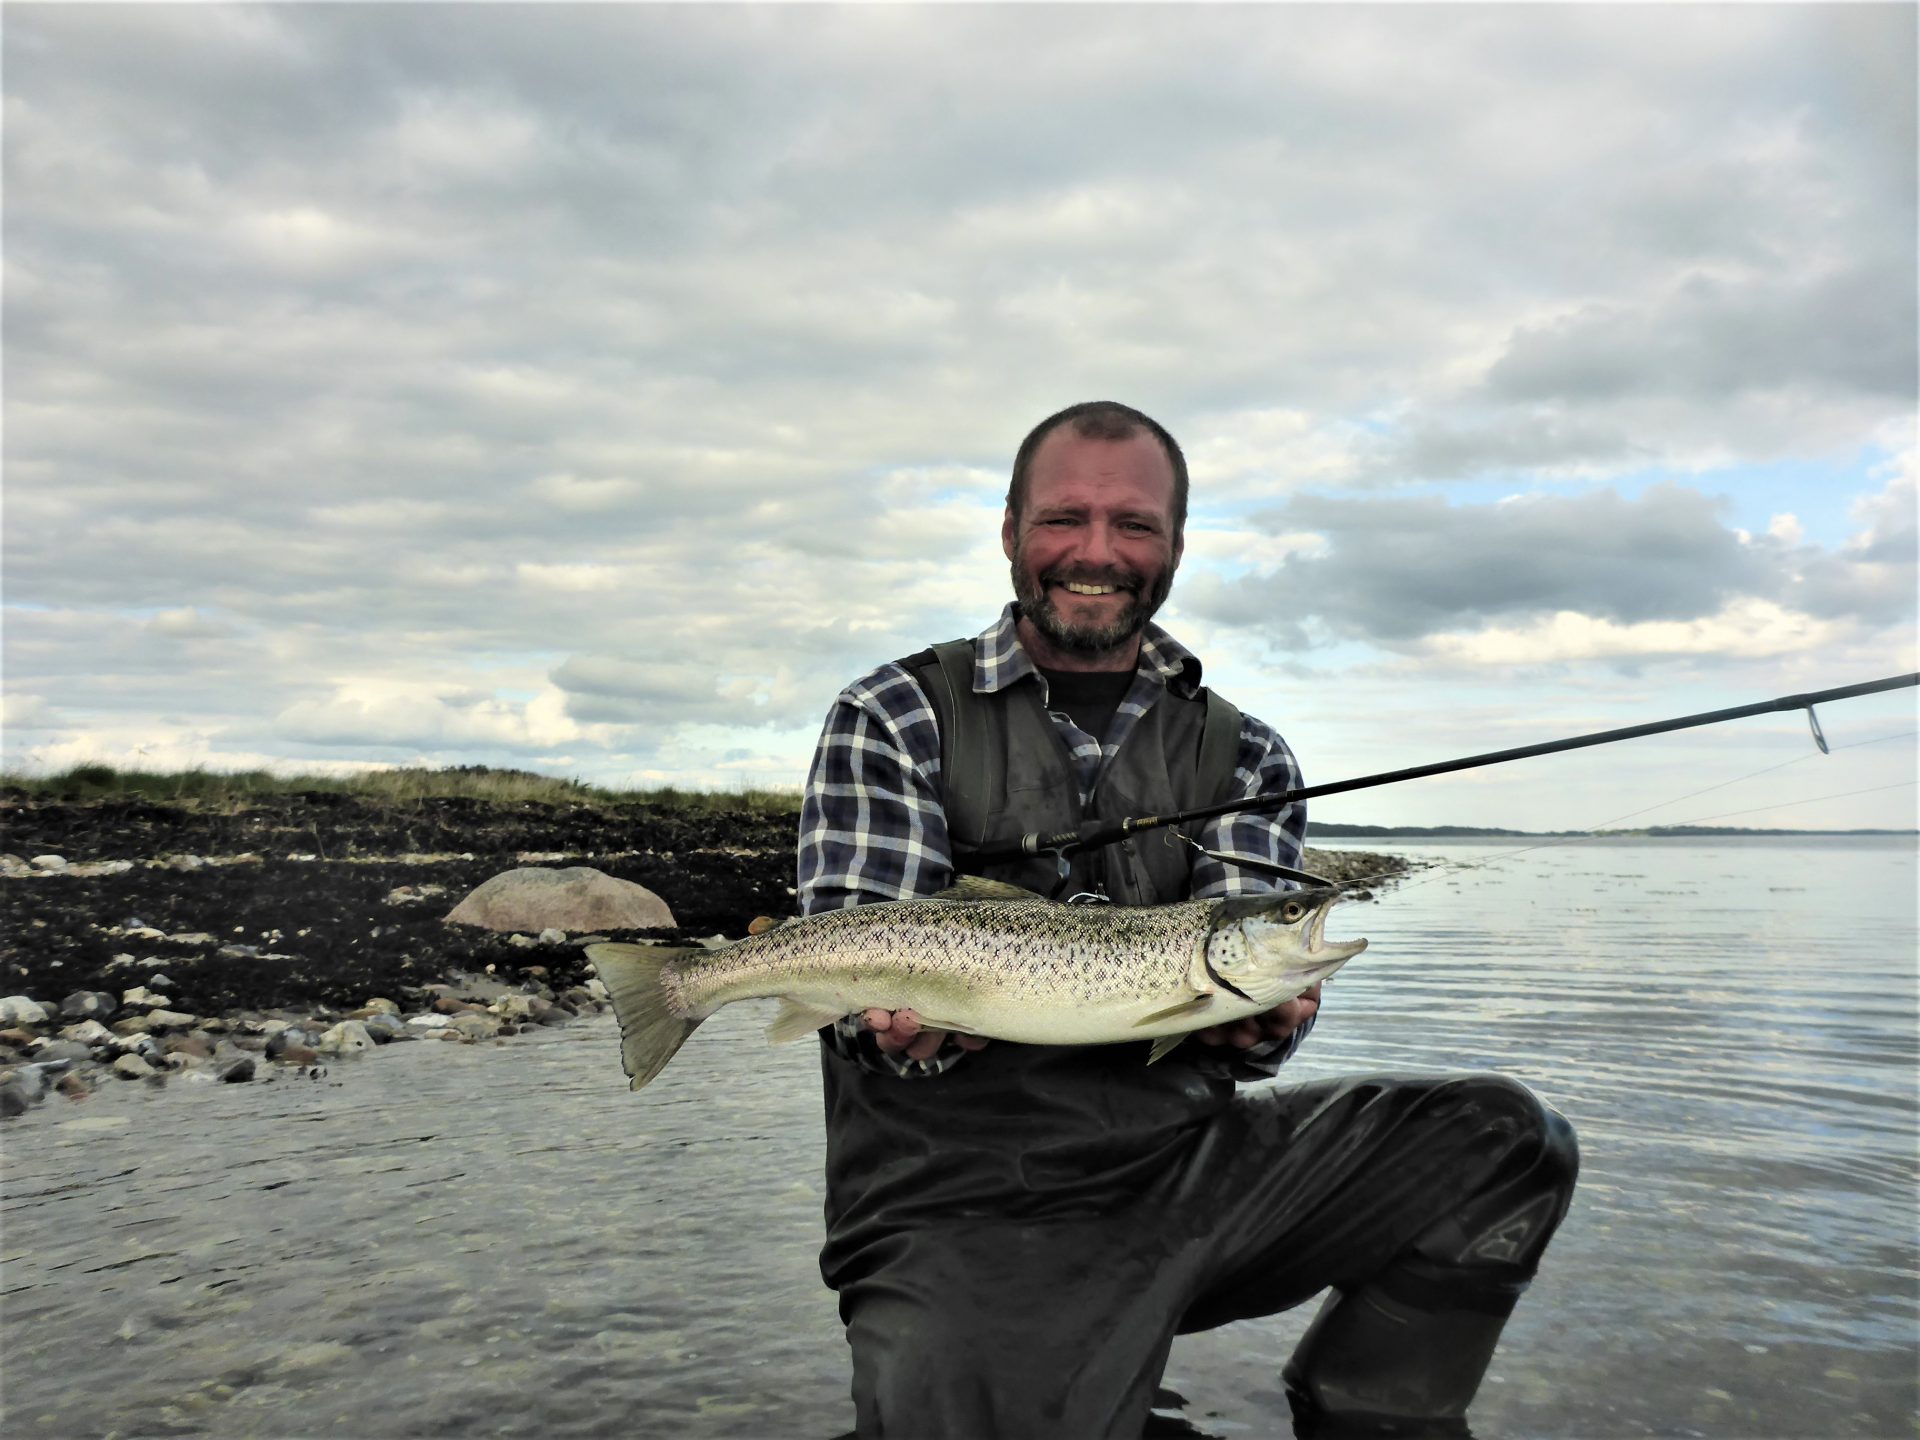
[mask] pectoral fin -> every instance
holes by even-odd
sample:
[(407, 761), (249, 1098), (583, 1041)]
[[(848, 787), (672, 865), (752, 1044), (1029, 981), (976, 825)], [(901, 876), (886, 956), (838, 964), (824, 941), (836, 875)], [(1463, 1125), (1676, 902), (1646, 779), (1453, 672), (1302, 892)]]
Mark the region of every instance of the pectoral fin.
[(841, 1017), (838, 1011), (826, 1011), (803, 1005), (792, 999), (782, 997), (777, 1015), (766, 1029), (766, 1038), (770, 1045), (786, 1044), (803, 1039), (824, 1027), (834, 1023)]
[(1134, 1029), (1171, 1019), (1183, 1019), (1197, 1014), (1209, 1004), (1211, 997), (1203, 994), (1194, 996), (1148, 1014), (1135, 1021)]

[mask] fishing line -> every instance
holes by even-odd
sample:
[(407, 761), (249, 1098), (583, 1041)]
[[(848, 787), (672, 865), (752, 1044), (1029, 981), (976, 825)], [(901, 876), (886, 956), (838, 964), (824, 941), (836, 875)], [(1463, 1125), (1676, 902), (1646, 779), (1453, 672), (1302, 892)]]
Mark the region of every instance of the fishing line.
[[(1603, 839), (1608, 828), (1632, 818), (1810, 760), (1815, 754), (1808, 753), (1740, 775), (1698, 790), (1584, 827), (1582, 833), (1558, 837), (1509, 850), (1497, 850), (1470, 860), (1445, 860), (1430, 862), (1423, 868), (1431, 873), (1405, 877), (1397, 889), (1403, 891), (1447, 873), (1498, 864), (1540, 851)], [(1859, 790), (1788, 801), (1670, 823), (1676, 825), (1691, 825), (1719, 819), (1894, 789), (1914, 784), (1909, 781)], [(1913, 737), (1920, 731), (1910, 730), (1834, 746), (1820, 753), (1831, 753)], [(1405, 872), (1381, 872), (1336, 883), (1336, 888), (1345, 889), (1378, 881), (1383, 882)]]

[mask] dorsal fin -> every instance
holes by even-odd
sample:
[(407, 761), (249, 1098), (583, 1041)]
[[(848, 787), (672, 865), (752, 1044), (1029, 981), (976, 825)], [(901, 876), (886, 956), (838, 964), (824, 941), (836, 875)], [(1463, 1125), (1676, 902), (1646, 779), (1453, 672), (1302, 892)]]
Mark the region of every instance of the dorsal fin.
[(951, 887), (937, 893), (930, 898), (953, 901), (1010, 900), (1041, 900), (1045, 898), (1030, 890), (1008, 883), (975, 876), (958, 876)]

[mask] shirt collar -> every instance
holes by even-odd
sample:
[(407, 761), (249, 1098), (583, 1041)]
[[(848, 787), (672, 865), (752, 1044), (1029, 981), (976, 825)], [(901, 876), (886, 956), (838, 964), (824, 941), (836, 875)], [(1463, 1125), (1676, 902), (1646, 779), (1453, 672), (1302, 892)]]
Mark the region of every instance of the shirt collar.
[[(996, 622), (975, 639), (974, 691), (992, 694), (1031, 674), (1039, 679), (1037, 668), (1019, 640), (1016, 626), (1020, 615), (1018, 602), (1009, 602)], [(1160, 627), (1150, 622), (1143, 633), (1138, 673), (1188, 698), (1200, 687), (1202, 666), (1198, 658)]]

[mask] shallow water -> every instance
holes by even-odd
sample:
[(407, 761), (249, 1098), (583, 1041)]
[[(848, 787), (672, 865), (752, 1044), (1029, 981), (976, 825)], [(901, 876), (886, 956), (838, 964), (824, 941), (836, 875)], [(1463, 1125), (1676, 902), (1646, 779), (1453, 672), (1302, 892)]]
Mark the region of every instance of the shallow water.
[[(6, 1126), (0, 1233), (0, 1431), (9, 1436), (583, 1435), (832, 1436), (850, 1425), (844, 1346), (817, 1269), (820, 1131), (815, 1060), (804, 1047), (765, 1052), (750, 1006), (718, 1016), (644, 1096), (626, 1094), (605, 1017), (480, 1048), (415, 1042), (307, 1079), (248, 1086), (114, 1084), (80, 1106), (57, 1100)], [(1303, 1079), (1373, 1069), (1495, 1068), (1526, 1081), (1576, 1121), (1584, 1152), (1581, 1191), (1473, 1411), (1481, 1440), (1658, 1435), (1732, 1437), (1912, 1436), (1920, 1346), (1916, 1291), (1916, 859), (1911, 841), (1588, 843), (1421, 877), (1334, 916), (1334, 935), (1368, 934), (1373, 948), (1329, 986), (1321, 1027), (1289, 1069)], [(1286, 1434), (1276, 1369), (1309, 1316), (1299, 1312), (1180, 1340), (1167, 1376), (1195, 1427), (1219, 1436)], [(1485, 848), (1425, 843), (1409, 855), (1475, 862)]]

